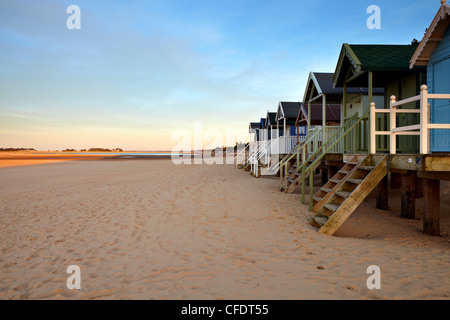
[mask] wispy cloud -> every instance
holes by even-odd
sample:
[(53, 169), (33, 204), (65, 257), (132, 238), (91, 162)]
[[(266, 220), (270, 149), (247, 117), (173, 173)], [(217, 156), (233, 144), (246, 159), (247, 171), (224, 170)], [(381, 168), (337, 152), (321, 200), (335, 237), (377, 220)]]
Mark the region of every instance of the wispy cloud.
[[(422, 35), (423, 29), (437, 9), (429, 5), (402, 0), (396, 2), (380, 0), (384, 24), (381, 32), (375, 33), (365, 29), (366, 9), (370, 1), (344, 1), (340, 2), (314, 1), (199, 0), (194, 2), (185, 0), (157, 1), (74, 1), (81, 8), (82, 29), (73, 31), (66, 29), (67, 8), (73, 1), (44, 0), (40, 1), (3, 0), (0, 4), (0, 145), (19, 146), (24, 143), (46, 149), (88, 144), (98, 137), (98, 141), (117, 146), (116, 141), (123, 143), (122, 147), (145, 149), (171, 147), (170, 132), (173, 128), (190, 128), (194, 120), (203, 120), (207, 126), (221, 128), (246, 128), (248, 123), (265, 115), (267, 109), (274, 110), (279, 100), (301, 100), (309, 71), (333, 71), (342, 42), (404, 43)], [(401, 21), (409, 30), (398, 28), (398, 13), (407, 10), (409, 16)]]

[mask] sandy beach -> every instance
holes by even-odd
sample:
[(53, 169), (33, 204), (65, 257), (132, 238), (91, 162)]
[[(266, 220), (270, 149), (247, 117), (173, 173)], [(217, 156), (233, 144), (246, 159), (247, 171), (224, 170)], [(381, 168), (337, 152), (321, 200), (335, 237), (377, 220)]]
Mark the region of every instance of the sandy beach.
[[(448, 184), (442, 181), (441, 224), (442, 238), (423, 235), (421, 220), (408, 221), (400, 218), (400, 190), (391, 190), (390, 211), (376, 210), (373, 194), (362, 204), (334, 237), (317, 234), (315, 229), (306, 223), (311, 214), (300, 202), (299, 194), (285, 194), (278, 191), (279, 181), (275, 178), (256, 179), (231, 165), (188, 165), (176, 166), (169, 160), (137, 161), (133, 160), (99, 161), (72, 161), (30, 166), (0, 168), (0, 299), (448, 299), (450, 295), (450, 216), (450, 200)], [(376, 264), (381, 268), (382, 290), (368, 290), (366, 268)], [(69, 265), (78, 265), (81, 270), (81, 290), (69, 290), (66, 286), (68, 275), (65, 271)], [(421, 216), (422, 199), (417, 199), (418, 217)]]

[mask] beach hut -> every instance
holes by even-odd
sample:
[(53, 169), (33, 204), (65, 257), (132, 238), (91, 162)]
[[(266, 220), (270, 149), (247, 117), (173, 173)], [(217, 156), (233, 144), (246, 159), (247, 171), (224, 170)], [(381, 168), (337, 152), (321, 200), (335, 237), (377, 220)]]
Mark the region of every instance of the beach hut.
[[(409, 60), (417, 48), (417, 44), (405, 45), (358, 45), (343, 43), (333, 78), (333, 88), (342, 88), (342, 122), (350, 127), (340, 137), (343, 142), (343, 162), (335, 175), (315, 194), (310, 193), (310, 209), (315, 213), (309, 223), (318, 226), (320, 233), (333, 234), (360, 204), (377, 186), (377, 208), (387, 209), (387, 174), (391, 171), (395, 175), (400, 169), (394, 168), (389, 153), (392, 142), (387, 136), (380, 135), (373, 140), (372, 130), (376, 127), (379, 132), (388, 132), (393, 121), (388, 109), (390, 105), (388, 96), (398, 94), (404, 98), (419, 93), (421, 82), (425, 80), (425, 71), (423, 67), (409, 69)], [(399, 146), (398, 153), (418, 153), (418, 138), (412, 135), (397, 136), (394, 144)], [(396, 115), (395, 121), (403, 126), (412, 125), (418, 118), (417, 110), (420, 106), (413, 101), (407, 105), (408, 112)], [(367, 88), (367, 92), (351, 92), (351, 88)], [(380, 154), (369, 154), (374, 149)], [(374, 110), (379, 110), (379, 114), (373, 114)]]
[[(335, 87), (353, 85), (368, 85), (370, 100), (370, 135), (369, 152), (361, 155), (344, 154), (345, 165), (332, 180), (337, 184), (326, 185), (313, 198), (317, 202), (310, 223), (318, 227), (320, 233), (333, 234), (372, 190), (376, 188), (377, 208), (388, 209), (388, 173), (391, 177), (391, 187), (401, 187), (401, 218), (416, 219), (415, 199), (423, 196), (423, 232), (432, 235), (440, 235), (440, 180), (450, 180), (449, 138), (450, 134), (450, 58), (449, 7), (444, 0), (420, 44), (404, 45), (352, 45), (344, 44), (334, 77)], [(375, 85), (385, 89), (384, 103), (381, 107), (374, 102), (372, 89)], [(348, 117), (348, 101), (343, 115)]]
[[(335, 87), (333, 82), (334, 74), (330, 73), (310, 72), (308, 78), (306, 87), (300, 109), (296, 121), (296, 126), (298, 130), (298, 142), (301, 142), (300, 133), (306, 131), (307, 135), (304, 146), (298, 147), (292, 155), (281, 161), (282, 170), (281, 175), (281, 189), (288, 193), (294, 193), (300, 186), (305, 176), (299, 172), (305, 164), (304, 160), (310, 155), (318, 159), (314, 165), (322, 171), (322, 178), (324, 182), (333, 176), (338, 167), (343, 165), (344, 142), (347, 142), (347, 149), (351, 148), (350, 143), (356, 140), (350, 137), (362, 135), (366, 139), (360, 139), (359, 149), (367, 149), (368, 133), (367, 118), (359, 122), (351, 134), (346, 133), (346, 128), (351, 127), (361, 115), (362, 109), (357, 109), (364, 101), (368, 102), (368, 87), (347, 87), (347, 96), (350, 96), (350, 109), (354, 112), (343, 122), (343, 87)], [(374, 97), (378, 102), (383, 103), (384, 88), (373, 88)]]
[[(347, 120), (357, 113), (359, 117), (368, 114), (371, 102), (375, 103), (377, 109), (389, 109), (390, 95), (395, 95), (401, 99), (418, 94), (420, 90), (420, 85), (426, 81), (426, 67), (409, 68), (409, 62), (418, 44), (402, 45), (357, 45), (344, 43), (340, 55), (333, 78), (333, 87), (343, 87), (343, 121)], [(349, 136), (345, 143), (345, 153), (369, 152), (368, 125), (367, 119), (363, 123), (362, 134), (357, 133)], [(406, 136), (398, 137), (398, 153), (416, 153), (418, 149), (418, 137)], [(417, 122), (417, 114), (410, 113), (399, 116), (397, 120), (400, 125), (405, 126)], [(389, 145), (386, 137), (378, 137), (376, 142), (378, 151), (389, 152)], [(368, 87), (368, 96), (355, 95), (350, 92), (349, 87)], [(387, 130), (388, 119), (385, 114), (377, 119), (378, 124), (383, 130)], [(410, 103), (407, 108), (418, 109), (417, 103)], [(376, 94), (384, 88), (384, 98)], [(357, 145), (353, 145), (355, 135), (357, 139)]]
[(267, 141), (269, 140), (268, 135), (268, 131), (266, 127), (266, 118), (261, 118), (260, 120), (259, 127), (260, 137), (260, 141)]
[(306, 104), (302, 103), (297, 117), (296, 124), (297, 127), (304, 127), (304, 129), (299, 129), (300, 134), (304, 134), (310, 129), (318, 126), (333, 127), (339, 127), (341, 124), (341, 104), (325, 104), (325, 120), (324, 122), (323, 111), (324, 109), (322, 104)]
[(277, 134), (276, 130), (277, 126), (276, 117), (276, 112), (270, 112), (268, 111), (266, 116), (266, 120), (265, 127), (268, 131), (268, 139), (270, 140), (274, 138), (277, 138)]
[(277, 111), (276, 116), (277, 127), (277, 131), (279, 135), (279, 153), (282, 155), (289, 154), (290, 152), (297, 143), (296, 124), (297, 117), (300, 109), (301, 103), (299, 102), (279, 102)]
[(257, 122), (249, 122), (249, 141), (248, 154), (244, 167), (248, 171), (249, 171), (253, 174), (257, 168), (257, 158), (259, 154), (260, 150), (260, 143), (262, 136), (260, 126), (261, 128), (261, 120)]
[(260, 122), (250, 122), (249, 124), (249, 128), (250, 140), (249, 138), (250, 143), (259, 141), (259, 134)]
[[(334, 73), (328, 73), (310, 72), (303, 98), (304, 103), (309, 109), (312, 104), (322, 104), (322, 126), (325, 127), (327, 126), (326, 122), (329, 116), (325, 114), (327, 109), (325, 106), (329, 104), (339, 105), (343, 104), (343, 100), (344, 96), (343, 91), (343, 87), (335, 87), (333, 81)], [(368, 91), (367, 87), (357, 86), (359, 87), (347, 87), (346, 90), (347, 95), (352, 95), (350, 100), (354, 100), (354, 98), (359, 98), (359, 100), (363, 100), (362, 96), (368, 96)], [(379, 88), (374, 88), (374, 94), (378, 96), (383, 95), (383, 90)], [(358, 112), (358, 110), (352, 106), (353, 113)], [(344, 122), (344, 117), (340, 116), (341, 120), (341, 126)], [(343, 107), (340, 111), (341, 112), (345, 111)]]
[[(427, 92), (433, 94), (450, 93), (450, 16), (450, 6), (443, 0), (440, 8), (432, 22), (428, 28), (426, 33), (416, 50), (410, 62), (410, 68), (413, 69), (419, 66), (427, 66)], [(430, 108), (431, 123), (450, 123), (450, 100), (444, 99), (432, 100)], [(430, 135), (431, 139), (430, 150), (431, 153), (445, 152), (450, 152), (450, 131), (443, 129), (431, 129)]]

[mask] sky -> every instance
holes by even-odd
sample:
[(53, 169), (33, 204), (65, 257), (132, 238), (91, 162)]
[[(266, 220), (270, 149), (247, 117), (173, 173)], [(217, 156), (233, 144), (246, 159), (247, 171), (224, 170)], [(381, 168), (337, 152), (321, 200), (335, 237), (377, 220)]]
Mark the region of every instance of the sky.
[[(414, 37), (420, 41), (439, 8), (440, 0), (344, 0), (340, 1), (308, 0), (108, 0), (0, 0), (0, 147), (30, 147), (40, 150), (78, 149), (97, 147), (130, 150), (170, 150), (181, 142), (180, 132), (188, 135), (184, 142), (195, 139), (194, 129), (201, 122), (200, 133), (215, 132), (242, 141), (248, 140), (248, 124), (265, 116), (268, 110), (275, 112), (279, 101), (302, 101), (309, 72), (334, 72), (342, 44), (409, 44)], [(370, 4), (379, 6), (381, 14), (381, 29), (368, 29), (366, 21), (372, 15), (366, 12)], [(71, 4), (80, 7), (80, 29), (68, 29), (66, 22), (72, 16), (66, 10)], [(229, 145), (231, 138), (220, 145)]]

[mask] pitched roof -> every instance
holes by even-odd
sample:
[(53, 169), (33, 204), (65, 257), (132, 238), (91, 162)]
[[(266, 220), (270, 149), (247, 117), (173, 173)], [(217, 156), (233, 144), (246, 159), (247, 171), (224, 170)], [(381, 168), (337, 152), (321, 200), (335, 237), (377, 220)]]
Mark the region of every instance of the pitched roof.
[[(277, 113), (279, 119), (286, 117), (287, 118), (292, 118), (296, 119), (297, 116), (300, 108), (300, 102), (280, 102), (279, 105)], [(283, 116), (278, 114), (281, 108)]]
[(427, 31), (424, 36), (413, 55), (410, 61), (410, 68), (421, 65), (427, 65), (427, 64), (432, 53), (442, 39), (444, 34), (448, 28), (450, 24), (450, 5), (445, 4), (445, 1), (441, 1), (441, 6), (431, 24), (427, 29)]
[(266, 118), (261, 118), (259, 126), (259, 129), (263, 129), (265, 128)]
[(418, 45), (350, 45), (351, 49), (360, 61), (362, 70), (367, 71), (400, 71), (409, 69), (409, 65), (408, 63), (411, 57), (414, 53)]
[(249, 125), (249, 129), (259, 129), (260, 123), (258, 122), (251, 122)]
[[(310, 96), (314, 98), (321, 94), (327, 94), (327, 101), (334, 103), (340, 103), (343, 95), (343, 87), (338, 87), (334, 88), (333, 81), (334, 73), (328, 73), (310, 72), (303, 100), (305, 104), (310, 100)], [(364, 87), (347, 87), (347, 93), (352, 94), (368, 94), (368, 88)], [(383, 94), (384, 90), (381, 88), (374, 88), (373, 91), (374, 94)]]
[[(341, 104), (326, 104), (326, 121), (335, 121), (339, 122), (341, 118)], [(322, 104), (311, 104), (311, 122), (318, 121), (322, 121)], [(297, 122), (302, 121), (301, 116), (302, 114), (306, 121), (307, 122), (308, 117), (308, 107), (306, 104), (302, 104), (301, 108), (301, 112), (297, 118)]]
[[(343, 85), (349, 68), (352, 68), (355, 78), (364, 73), (370, 71), (377, 73), (377, 77), (374, 77), (374, 85), (382, 85), (391, 79), (393, 73), (400, 75), (400, 73), (411, 73), (409, 66), (410, 59), (417, 48), (418, 44), (404, 45), (357, 45), (344, 43), (342, 47), (340, 56), (336, 68), (333, 80), (334, 87), (338, 87)], [(416, 68), (413, 72), (424, 70), (424, 68)], [(365, 79), (363, 82), (367, 82)]]
[(266, 117), (266, 121), (265, 126), (268, 127), (269, 125), (273, 125), (276, 124), (276, 112), (268, 112)]
[(317, 86), (320, 91), (319, 94), (321, 93), (330, 94), (336, 93), (338, 94), (342, 94), (343, 90), (342, 88), (333, 88), (333, 78), (334, 74), (332, 73), (325, 73), (311, 72), (312, 76), (314, 77), (317, 82)]

